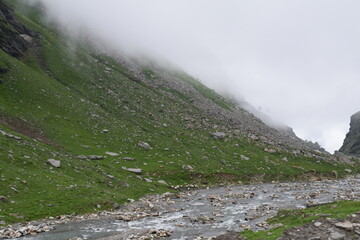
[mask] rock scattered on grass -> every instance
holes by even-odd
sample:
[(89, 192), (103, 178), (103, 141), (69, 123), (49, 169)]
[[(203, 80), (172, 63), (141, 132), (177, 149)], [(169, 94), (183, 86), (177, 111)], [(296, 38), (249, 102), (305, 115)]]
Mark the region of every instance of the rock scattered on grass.
[(59, 160), (52, 159), (48, 159), (47, 163), (54, 167), (59, 168), (61, 163)]
[(2, 130), (0, 130), (0, 133), (5, 136), (9, 138), (11, 138), (17, 140), (22, 140), (22, 138), (14, 135), (12, 134), (10, 134)]
[(105, 154), (110, 156), (115, 157), (119, 156), (119, 154), (114, 152), (106, 152)]
[(240, 158), (243, 160), (249, 160), (250, 158), (246, 156), (242, 155), (240, 155)]
[(152, 180), (148, 178), (144, 178), (145, 181), (149, 183), (154, 182)]
[(163, 180), (159, 180), (158, 183), (166, 185), (168, 185), (168, 183), (167, 183)]
[(265, 148), (264, 151), (270, 153), (276, 153), (276, 150), (272, 149)]
[(94, 155), (91, 155), (87, 156), (88, 159), (93, 160), (100, 160), (104, 159), (104, 156)]
[(133, 173), (140, 174), (142, 173), (142, 169), (138, 168), (130, 168), (122, 167), (122, 169)]
[(215, 132), (211, 134), (215, 139), (222, 139), (226, 137), (226, 134), (223, 132)]
[(139, 145), (137, 146), (139, 146), (147, 150), (151, 150), (153, 148), (150, 146), (151, 145), (146, 142), (141, 142), (137, 144)]

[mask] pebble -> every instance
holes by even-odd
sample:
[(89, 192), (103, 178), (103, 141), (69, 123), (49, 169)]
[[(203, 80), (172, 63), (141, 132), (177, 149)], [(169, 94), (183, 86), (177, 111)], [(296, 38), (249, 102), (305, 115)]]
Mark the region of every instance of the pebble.
[(322, 225), (322, 223), (320, 222), (316, 222), (315, 221), (314, 226), (318, 227)]

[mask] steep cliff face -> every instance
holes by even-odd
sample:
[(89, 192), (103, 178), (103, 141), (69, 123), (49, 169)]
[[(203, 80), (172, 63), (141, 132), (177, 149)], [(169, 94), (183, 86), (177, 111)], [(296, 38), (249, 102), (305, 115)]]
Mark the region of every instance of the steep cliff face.
[(342, 152), (346, 154), (355, 155), (360, 155), (360, 111), (351, 116), (350, 129), (348, 133), (345, 138), (343, 146), (340, 148), (340, 152)]
[(33, 42), (34, 44), (34, 38), (37, 37), (37, 33), (34, 31), (26, 27), (17, 20), (14, 10), (2, 1), (0, 1), (0, 48), (5, 52), (14, 57), (18, 58), (22, 57), (25, 51), (30, 47)]

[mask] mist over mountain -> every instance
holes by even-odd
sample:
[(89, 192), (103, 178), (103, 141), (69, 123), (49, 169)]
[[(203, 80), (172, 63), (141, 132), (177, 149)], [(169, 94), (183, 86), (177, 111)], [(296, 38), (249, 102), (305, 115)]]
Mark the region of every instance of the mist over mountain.
[(239, 99), (244, 99), (257, 109), (261, 108), (263, 112), (272, 118), (291, 126), (300, 137), (319, 142), (329, 151), (338, 150), (347, 131), (347, 117), (357, 110), (360, 103), (357, 94), (360, 72), (358, 66), (360, 50), (357, 46), (360, 39), (359, 16), (356, 10), (360, 7), (358, 1), (348, 0), (342, 2), (322, 0), (317, 2), (300, 0), (292, 1), (278, 0), (269, 2), (261, 0), (249, 1), (230, 0), (225, 3), (218, 1), (171, 1), (157, 0), (149, 2), (144, 0), (126, 1), (107, 0), (49, 1), (33, 0), (33, 2), (42, 2), (46, 8), (47, 18), (59, 23), (62, 29), (74, 36), (82, 35), (86, 33), (113, 51), (137, 55), (146, 55), (166, 59), (193, 75), (207, 85), (221, 93), (225, 92)]

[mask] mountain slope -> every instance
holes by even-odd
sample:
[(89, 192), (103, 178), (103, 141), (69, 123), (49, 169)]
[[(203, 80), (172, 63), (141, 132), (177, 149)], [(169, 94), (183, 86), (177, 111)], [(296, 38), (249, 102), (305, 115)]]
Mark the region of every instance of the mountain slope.
[[(100, 51), (87, 42), (71, 40), (42, 21), (40, 9), (30, 8), (19, 1), (17, 13), (13, 9), (14, 1), (2, 1), (0, 5), (1, 14), (0, 89), (0, 194), (4, 200), (1, 204), (2, 215), (7, 223), (39, 218), (52, 215), (88, 212), (98, 208), (107, 209), (130, 198), (137, 198), (149, 193), (171, 191), (170, 186), (192, 184), (212, 184), (234, 182), (253, 182), (313, 177), (331, 177), (345, 174), (346, 165), (335, 163), (332, 156), (311, 150), (300, 139), (292, 137), (268, 126), (253, 115), (215, 92), (180, 70), (169, 69), (149, 61), (141, 61)], [(48, 164), (48, 159), (60, 160), (60, 168)], [(134, 173), (132, 169), (142, 170), (141, 174)]]
[(347, 134), (342, 147), (341, 147), (339, 151), (346, 154), (353, 155), (360, 155), (360, 112), (358, 112), (351, 116), (350, 126), (350, 130)]

